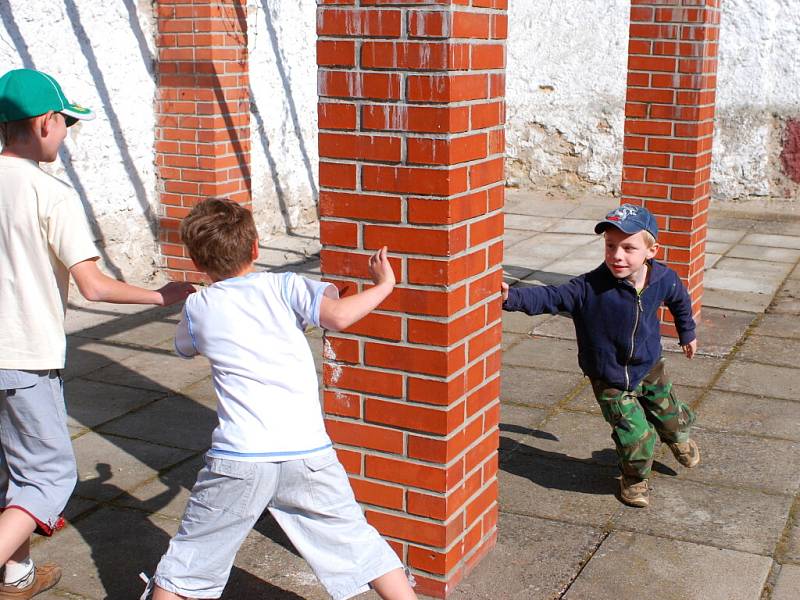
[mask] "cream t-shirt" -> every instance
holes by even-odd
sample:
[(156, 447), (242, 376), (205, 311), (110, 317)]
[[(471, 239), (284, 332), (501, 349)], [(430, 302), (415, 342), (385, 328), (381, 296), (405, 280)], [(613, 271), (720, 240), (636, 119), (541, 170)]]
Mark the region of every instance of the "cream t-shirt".
[(42, 170), (35, 161), (0, 155), (0, 369), (42, 370), (64, 368), (66, 346), (64, 325), (69, 279), (69, 268), (78, 263), (98, 256), (80, 200), (72, 187)]

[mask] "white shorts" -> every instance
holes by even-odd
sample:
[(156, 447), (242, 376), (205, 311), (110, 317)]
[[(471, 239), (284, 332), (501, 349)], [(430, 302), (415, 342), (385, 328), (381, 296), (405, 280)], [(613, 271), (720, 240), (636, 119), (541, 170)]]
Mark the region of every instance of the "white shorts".
[(75, 459), (66, 422), (67, 417), (63, 394), (63, 382), (57, 370), (34, 371), (6, 370), (0, 369), (0, 509), (14, 508), (24, 511), (36, 521), (38, 533), (49, 535), (63, 526), (62, 512), (74, 488), (77, 479)]
[(396, 554), (374, 528), (367, 523), (353, 495), (346, 473), (332, 450), (311, 458), (272, 463), (237, 461), (206, 456), (206, 466), (200, 471), (178, 531), (158, 566), (154, 579), (155, 583), (167, 591), (194, 598), (218, 598), (223, 592), (237, 551), (263, 511), (267, 508), (334, 600), (344, 600), (368, 590), (370, 581), (402, 566)]

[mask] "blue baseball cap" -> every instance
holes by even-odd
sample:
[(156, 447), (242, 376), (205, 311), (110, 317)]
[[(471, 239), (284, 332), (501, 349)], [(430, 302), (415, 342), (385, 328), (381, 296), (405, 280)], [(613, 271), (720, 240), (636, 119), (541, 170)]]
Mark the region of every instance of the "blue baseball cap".
[(623, 204), (609, 212), (603, 221), (597, 223), (594, 229), (597, 234), (601, 233), (606, 230), (609, 226), (613, 226), (622, 231), (628, 234), (634, 234), (643, 230), (649, 232), (656, 240), (658, 236), (658, 227), (656, 219), (650, 211), (644, 207), (630, 204)]

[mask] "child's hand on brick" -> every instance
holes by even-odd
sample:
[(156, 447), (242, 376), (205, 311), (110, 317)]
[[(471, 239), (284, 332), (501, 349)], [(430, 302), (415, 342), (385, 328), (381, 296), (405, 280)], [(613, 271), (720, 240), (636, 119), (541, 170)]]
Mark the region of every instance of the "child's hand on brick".
[(696, 338), (689, 343), (681, 346), (683, 350), (686, 357), (690, 359), (693, 357), (696, 352), (697, 344)]
[(504, 302), (508, 299), (509, 291), (509, 286), (506, 282), (501, 282), (501, 293), (502, 299)]
[(371, 278), (376, 285), (385, 284), (393, 288), (396, 282), (395, 276), (391, 265), (387, 256), (387, 247), (384, 246), (369, 259), (369, 270)]

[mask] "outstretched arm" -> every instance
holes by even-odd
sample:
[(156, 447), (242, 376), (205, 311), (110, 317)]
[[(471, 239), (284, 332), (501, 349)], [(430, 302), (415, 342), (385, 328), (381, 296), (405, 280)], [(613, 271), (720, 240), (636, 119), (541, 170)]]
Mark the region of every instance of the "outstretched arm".
[(387, 248), (384, 246), (369, 259), (369, 271), (375, 286), (356, 294), (341, 298), (331, 298), (327, 296), (323, 296), (320, 307), (320, 324), (323, 328), (335, 331), (345, 329), (365, 316), (383, 301), (391, 292), (396, 282), (394, 273), (387, 257)]
[(171, 282), (156, 290), (150, 290), (131, 285), (112, 278), (99, 271), (95, 259), (78, 262), (70, 268), (70, 272), (76, 283), (81, 294), (88, 300), (124, 304), (149, 304), (166, 306), (183, 300), (196, 289), (190, 284), (183, 282)]

